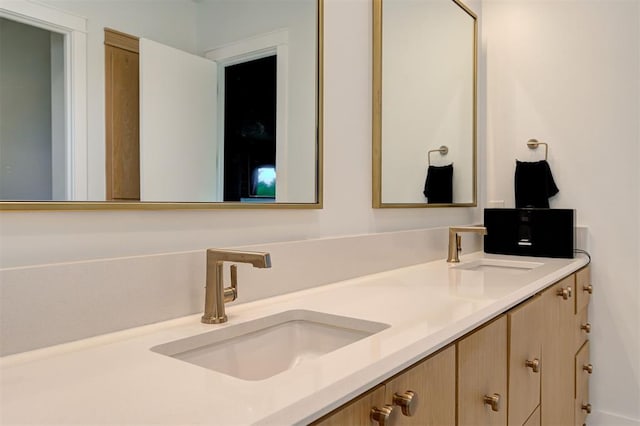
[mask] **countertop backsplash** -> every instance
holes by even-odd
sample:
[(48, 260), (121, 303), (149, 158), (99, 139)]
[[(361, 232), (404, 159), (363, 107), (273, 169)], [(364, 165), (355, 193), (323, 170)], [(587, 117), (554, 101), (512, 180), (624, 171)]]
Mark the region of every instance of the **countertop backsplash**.
[[(205, 278), (205, 248), (192, 251), (0, 269), (0, 356), (8, 355), (189, 315), (203, 311)], [(238, 264), (238, 300), (232, 304), (244, 303), (370, 274), (431, 261), (446, 257), (448, 227), (435, 228), (234, 247), (238, 249), (270, 252), (272, 260), (272, 269), (255, 269), (248, 265)], [(481, 239), (474, 235), (464, 235), (463, 252), (468, 253), (481, 250)], [(587, 229), (578, 229), (578, 247), (584, 247)]]

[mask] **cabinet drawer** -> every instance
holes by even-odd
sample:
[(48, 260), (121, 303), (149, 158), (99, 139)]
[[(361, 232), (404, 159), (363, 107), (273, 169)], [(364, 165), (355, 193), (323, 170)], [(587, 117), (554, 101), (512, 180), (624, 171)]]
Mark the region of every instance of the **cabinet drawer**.
[[(419, 425), (424, 426), (455, 425), (456, 408), (456, 361), (455, 344), (412, 367), (385, 384), (385, 404), (394, 404), (394, 409), (398, 411), (393, 426)], [(404, 398), (410, 392), (411, 397), (408, 401)]]
[(576, 351), (586, 342), (591, 332), (591, 324), (588, 319), (588, 309), (584, 308), (579, 314), (575, 316), (574, 336), (574, 347)]
[(593, 290), (591, 282), (591, 277), (589, 265), (585, 267), (576, 273), (575, 304), (575, 314), (579, 313), (585, 309), (589, 303), (591, 294)]
[(542, 381), (541, 400), (541, 423), (545, 425), (572, 425), (574, 421), (574, 408), (575, 382), (573, 365), (577, 348), (575, 344), (577, 335), (575, 328), (577, 320), (574, 311), (573, 295), (567, 289), (575, 287), (575, 274), (562, 280), (543, 292), (541, 296), (543, 298), (545, 327), (542, 338), (543, 350), (542, 369), (544, 377)]
[(458, 426), (481, 425), (490, 426), (507, 424), (507, 317), (503, 316), (461, 340), (457, 344), (458, 358)]
[(589, 402), (589, 377), (593, 369), (593, 367), (590, 362), (589, 349), (589, 341), (587, 341), (576, 355), (575, 364), (575, 375), (576, 385), (575, 390), (576, 394), (575, 399), (575, 423), (577, 426), (581, 426), (585, 424), (587, 415), (591, 412), (591, 406)]
[(508, 425), (522, 425), (540, 403), (540, 392), (542, 364), (541, 345), (541, 333), (544, 323), (542, 300), (541, 296), (535, 296), (529, 301), (511, 310), (508, 314), (509, 361), (509, 394)]
[(524, 426), (541, 426), (541, 420), (540, 409), (539, 405), (536, 409), (526, 421), (523, 425)]
[(313, 423), (312, 426), (338, 426), (351, 424), (366, 425), (373, 424), (370, 419), (370, 414), (373, 407), (384, 407), (384, 386), (381, 385), (345, 405), (326, 416)]

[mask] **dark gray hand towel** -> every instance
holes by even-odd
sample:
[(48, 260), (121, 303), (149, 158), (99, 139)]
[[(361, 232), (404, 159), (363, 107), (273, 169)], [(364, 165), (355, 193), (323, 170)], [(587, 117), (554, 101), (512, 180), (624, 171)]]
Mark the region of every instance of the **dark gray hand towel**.
[(546, 160), (535, 162), (523, 162), (516, 160), (516, 166), (514, 182), (515, 186), (515, 194), (516, 208), (549, 208), (549, 198), (557, 194), (559, 190), (555, 183), (548, 163)]
[(453, 193), (452, 183), (453, 173), (453, 164), (443, 166), (429, 166), (423, 192), (424, 196), (428, 198), (428, 203), (452, 203)]

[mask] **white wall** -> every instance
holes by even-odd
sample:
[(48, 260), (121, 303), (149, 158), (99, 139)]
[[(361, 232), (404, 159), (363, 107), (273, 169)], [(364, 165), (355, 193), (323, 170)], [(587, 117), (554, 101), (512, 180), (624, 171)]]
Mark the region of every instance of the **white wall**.
[(479, 209), (461, 208), (423, 209), (371, 209), (371, 74), (372, 18), (371, 5), (368, 0), (325, 0), (325, 107), (324, 210), (162, 211), (34, 212), (0, 212), (0, 266), (28, 265), (61, 261), (143, 254), (277, 241), (284, 241), (317, 237), (473, 223), (480, 218)]
[(640, 138), (640, 2), (635, 0), (549, 1), (532, 0), (510, 1), (484, 0), (482, 13), (484, 18), (482, 51), (486, 57), (486, 107), (487, 173), (486, 197), (488, 201), (504, 200), (507, 207), (514, 205), (513, 177), (516, 158), (527, 160), (540, 157), (544, 151), (530, 153), (525, 144), (530, 137), (549, 143), (549, 162), (560, 191), (551, 201), (551, 207), (576, 209), (578, 222), (589, 227), (589, 247), (594, 260), (592, 271), (595, 290), (589, 315), (593, 328), (592, 362), (594, 367), (590, 390), (590, 401), (598, 413), (594, 420), (603, 425), (625, 424), (624, 419), (633, 419), (640, 424), (640, 274), (639, 270), (640, 178), (638, 173)]

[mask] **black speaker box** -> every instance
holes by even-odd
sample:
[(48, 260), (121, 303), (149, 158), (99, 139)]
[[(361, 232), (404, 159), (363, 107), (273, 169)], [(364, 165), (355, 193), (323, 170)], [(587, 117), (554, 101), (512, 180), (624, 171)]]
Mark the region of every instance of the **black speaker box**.
[(575, 209), (556, 209), (534, 208), (506, 209), (491, 208), (484, 210), (484, 225), (487, 229), (487, 234), (484, 238), (484, 253), (559, 258), (573, 258), (575, 242)]

